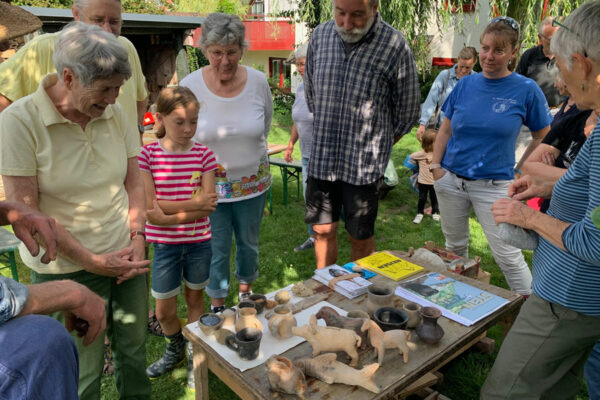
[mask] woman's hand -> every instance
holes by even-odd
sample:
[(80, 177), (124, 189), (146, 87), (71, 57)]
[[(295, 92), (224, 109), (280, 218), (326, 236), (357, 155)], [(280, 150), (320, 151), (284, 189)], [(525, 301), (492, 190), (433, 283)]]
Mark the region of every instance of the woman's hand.
[(503, 222), (522, 227), (526, 229), (532, 229), (532, 221), (539, 212), (529, 207), (520, 201), (506, 198), (507, 199), (500, 199), (493, 204), (491, 209), (493, 214), (495, 223), (498, 224)]
[(432, 170), (432, 174), (434, 179), (434, 181), (436, 181), (442, 178), (446, 173), (446, 171), (442, 168), (437, 168)]
[(555, 181), (546, 181), (534, 178), (528, 174), (510, 183), (508, 190), (508, 196), (516, 200), (522, 201), (523, 200), (528, 200), (534, 197), (540, 197), (547, 198), (551, 197)]
[(284, 156), (284, 160), (289, 163), (293, 161), (293, 159), (291, 155), (293, 151), (293, 144), (290, 144), (285, 151)]

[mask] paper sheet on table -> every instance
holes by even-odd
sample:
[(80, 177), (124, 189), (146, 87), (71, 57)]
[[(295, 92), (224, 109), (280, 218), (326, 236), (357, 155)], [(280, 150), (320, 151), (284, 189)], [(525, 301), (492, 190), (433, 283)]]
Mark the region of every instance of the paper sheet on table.
[[(261, 341), (258, 357), (254, 360), (249, 361), (240, 359), (237, 353), (226, 346), (217, 342), (214, 336), (207, 337), (200, 329), (196, 323), (190, 323), (187, 327), (232, 365), (241, 371), (253, 368), (264, 363), (269, 357), (276, 354), (280, 354), (292, 348), (305, 341), (302, 337), (296, 336), (283, 340), (274, 338), (271, 334), (268, 328), (268, 321), (264, 316), (268, 310), (264, 310), (258, 317), (262, 324), (263, 328), (262, 330), (263, 334)], [(325, 301), (322, 301), (294, 315), (297, 321), (297, 326), (307, 325), (311, 314), (316, 314), (321, 307), (326, 306), (333, 307), (340, 315), (346, 315), (347, 312)], [(304, 298), (292, 296), (291, 285), (280, 290), (287, 289), (292, 297), (290, 302), (295, 303), (304, 299)], [(276, 292), (265, 295), (269, 299), (273, 299)], [(318, 320), (318, 325), (325, 326), (324, 320)]]

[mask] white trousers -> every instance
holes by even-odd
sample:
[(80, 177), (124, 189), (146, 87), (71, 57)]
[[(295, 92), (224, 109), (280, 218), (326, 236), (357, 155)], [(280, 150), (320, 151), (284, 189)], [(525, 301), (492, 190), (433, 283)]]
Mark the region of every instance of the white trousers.
[(519, 294), (526, 295), (531, 294), (532, 275), (520, 249), (507, 244), (498, 236), (498, 228), (494, 221), (491, 209), (492, 204), (499, 199), (507, 197), (508, 186), (513, 181), (507, 180), (467, 180), (458, 177), (450, 171), (446, 171), (445, 175), (433, 184), (438, 198), (442, 224), (442, 230), (446, 240), (446, 248), (463, 257), (468, 257), (468, 251), (470, 235), (469, 226), (469, 218), (472, 206), (484, 232), (495, 260), (502, 271), (511, 289)]

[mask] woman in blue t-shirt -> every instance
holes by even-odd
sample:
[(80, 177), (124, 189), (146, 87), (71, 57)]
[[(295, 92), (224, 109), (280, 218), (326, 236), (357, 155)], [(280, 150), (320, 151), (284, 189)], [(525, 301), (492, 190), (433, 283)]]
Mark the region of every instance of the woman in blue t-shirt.
[(519, 47), (519, 25), (514, 19), (507, 17), (497, 17), (490, 22), (481, 35), (479, 56), (482, 73), (468, 76), (460, 80), (445, 102), (442, 110), (445, 116), (435, 143), (431, 168), (435, 180), (434, 187), (438, 198), (446, 247), (461, 256), (468, 257), (469, 235), (469, 217), (472, 206), (483, 229), (495, 259), (504, 274), (511, 289), (523, 295), (531, 294), (531, 273), (520, 250), (505, 243), (500, 237), (490, 208), (496, 200), (506, 197), (507, 189), (514, 176), (515, 154), (515, 144), (521, 126), (526, 125), (531, 130), (533, 140), (523, 156), (523, 161), (547, 133), (552, 119), (543, 92), (533, 80), (512, 72), (509, 66), (513, 63)]

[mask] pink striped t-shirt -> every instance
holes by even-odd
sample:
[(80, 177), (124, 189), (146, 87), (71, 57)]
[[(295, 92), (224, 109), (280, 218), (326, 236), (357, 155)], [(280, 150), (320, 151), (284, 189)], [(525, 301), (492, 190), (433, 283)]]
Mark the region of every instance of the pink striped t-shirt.
[[(188, 200), (192, 197), (194, 192), (202, 187), (202, 174), (217, 169), (217, 164), (213, 152), (205, 146), (196, 142), (188, 151), (180, 153), (172, 153), (164, 150), (158, 141), (142, 147), (138, 160), (140, 169), (151, 173), (154, 182), (157, 200), (178, 201)], [(159, 226), (146, 223), (146, 241), (168, 244), (179, 244), (201, 242), (211, 239), (210, 223), (208, 217), (204, 217), (193, 222), (167, 226)]]

